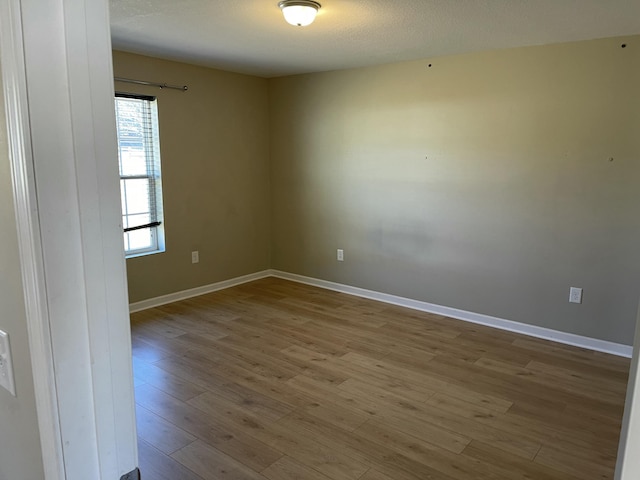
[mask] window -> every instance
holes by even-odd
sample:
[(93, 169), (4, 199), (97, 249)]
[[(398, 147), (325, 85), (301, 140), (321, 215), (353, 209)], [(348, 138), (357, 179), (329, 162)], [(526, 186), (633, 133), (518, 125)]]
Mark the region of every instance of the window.
[(116, 94), (115, 104), (118, 144), (118, 150), (125, 253), (127, 257), (156, 253), (164, 251), (164, 233), (162, 211), (161, 175), (157, 103), (155, 97)]

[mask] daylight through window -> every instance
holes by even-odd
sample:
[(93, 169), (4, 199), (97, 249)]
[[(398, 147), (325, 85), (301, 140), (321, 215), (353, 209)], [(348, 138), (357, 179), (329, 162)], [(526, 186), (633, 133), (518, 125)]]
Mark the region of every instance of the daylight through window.
[(163, 228), (160, 156), (157, 108), (155, 97), (116, 94), (115, 104), (117, 128), (119, 164), (125, 253), (127, 257), (164, 251), (164, 232)]

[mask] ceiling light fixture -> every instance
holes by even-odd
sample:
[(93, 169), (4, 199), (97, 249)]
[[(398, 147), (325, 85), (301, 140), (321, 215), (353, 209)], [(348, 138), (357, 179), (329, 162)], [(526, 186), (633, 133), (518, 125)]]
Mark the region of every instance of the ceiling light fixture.
[(279, 8), (281, 9), (285, 19), (290, 24), (296, 26), (308, 26), (314, 21), (318, 11), (321, 7), (320, 3), (310, 0), (284, 0), (278, 3)]

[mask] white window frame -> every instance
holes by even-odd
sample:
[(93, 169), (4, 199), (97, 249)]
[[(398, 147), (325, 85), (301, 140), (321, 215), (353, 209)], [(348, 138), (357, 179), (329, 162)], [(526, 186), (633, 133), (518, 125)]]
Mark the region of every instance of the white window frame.
[[(151, 243), (149, 247), (134, 249), (127, 248), (126, 234), (132, 230), (124, 228), (124, 245), (126, 258), (131, 258), (165, 252), (165, 240), (162, 195), (161, 157), (160, 152), (157, 98), (152, 96), (120, 92), (116, 92), (115, 99), (133, 99), (148, 102), (151, 116), (151, 131), (145, 139), (145, 144), (151, 144), (151, 161), (147, 160), (147, 170), (146, 175), (123, 175), (120, 163), (120, 140), (118, 135), (119, 146), (118, 150), (120, 171), (121, 191), (122, 199), (127, 195), (122, 190), (122, 180), (148, 178), (150, 187), (150, 206), (152, 221), (152, 225), (148, 227), (150, 229)], [(123, 217), (123, 228), (127, 214), (126, 199), (122, 203)], [(154, 213), (151, 205), (155, 205), (155, 213)], [(116, 108), (116, 121), (118, 116)]]

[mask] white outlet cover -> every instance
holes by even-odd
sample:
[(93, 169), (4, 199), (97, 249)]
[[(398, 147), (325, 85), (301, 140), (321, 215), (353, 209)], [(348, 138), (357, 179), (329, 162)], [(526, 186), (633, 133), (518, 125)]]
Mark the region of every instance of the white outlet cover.
[(572, 303), (581, 304), (582, 302), (582, 292), (583, 294), (582, 288), (575, 287), (571, 287), (570, 289), (569, 302)]
[(13, 372), (11, 353), (8, 333), (0, 330), (0, 387), (2, 387), (9, 391), (14, 396), (16, 396)]

